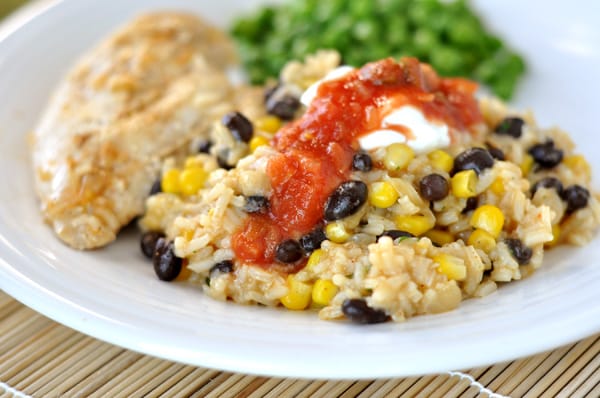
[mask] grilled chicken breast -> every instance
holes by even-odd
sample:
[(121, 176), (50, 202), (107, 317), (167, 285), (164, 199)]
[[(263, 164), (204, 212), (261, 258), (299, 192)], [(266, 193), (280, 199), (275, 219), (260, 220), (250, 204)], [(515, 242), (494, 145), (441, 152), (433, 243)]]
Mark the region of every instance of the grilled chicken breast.
[(98, 248), (114, 240), (119, 229), (143, 212), (145, 199), (159, 173), (161, 160), (187, 147), (191, 139), (205, 134), (210, 124), (227, 110), (233, 91), (223, 70), (235, 62), (234, 46), (223, 33), (193, 16), (170, 13), (156, 13), (140, 17), (107, 39), (80, 61), (59, 86), (33, 134), (32, 147), (36, 188), (44, 217), (63, 241), (76, 249)]

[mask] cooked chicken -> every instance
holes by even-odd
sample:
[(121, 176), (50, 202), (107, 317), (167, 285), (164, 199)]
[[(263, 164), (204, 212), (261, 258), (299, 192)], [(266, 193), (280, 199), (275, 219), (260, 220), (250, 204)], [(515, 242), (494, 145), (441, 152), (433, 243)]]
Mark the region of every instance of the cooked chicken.
[(235, 62), (234, 46), (223, 33), (193, 16), (170, 13), (158, 13), (140, 17), (102, 43), (76, 65), (59, 87), (33, 135), (33, 159), (36, 187), (44, 216), (64, 242), (77, 249), (88, 249), (100, 247), (114, 240), (119, 229), (143, 212), (144, 202), (159, 172), (161, 159), (187, 147), (192, 137), (202, 136), (212, 122), (230, 109), (231, 86), (223, 70)]

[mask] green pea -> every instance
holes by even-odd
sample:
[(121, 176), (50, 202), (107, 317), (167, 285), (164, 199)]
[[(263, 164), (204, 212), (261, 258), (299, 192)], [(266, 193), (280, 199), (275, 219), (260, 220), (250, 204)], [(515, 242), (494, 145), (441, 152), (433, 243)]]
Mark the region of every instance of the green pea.
[(390, 54), (389, 50), (387, 46), (383, 44), (378, 44), (376, 45), (371, 47), (370, 51), (371, 55), (370, 59), (373, 60), (382, 59), (390, 56)]
[(280, 54), (284, 52), (286, 48), (286, 42), (284, 37), (273, 36), (271, 37), (265, 41), (265, 48), (267, 52), (276, 53), (276, 54)]
[(374, 2), (370, 1), (352, 1), (348, 2), (349, 10), (351, 15), (355, 17), (360, 18), (368, 17), (375, 12), (375, 6)]
[(330, 31), (327, 31), (323, 33), (321, 41), (321, 46), (324, 48), (332, 48), (337, 49), (341, 53), (346, 52), (346, 46), (347, 42), (345, 40), (346, 35), (342, 32), (334, 30)]
[(240, 41), (238, 47), (240, 56), (244, 61), (244, 63), (249, 64), (253, 64), (257, 62), (260, 58), (260, 53), (255, 50), (251, 43), (244, 41)]
[(309, 46), (309, 42), (305, 39), (298, 39), (293, 42), (292, 47), (292, 54), (294, 58), (300, 59), (304, 54), (308, 53)]
[(464, 62), (461, 53), (456, 49), (446, 46), (440, 46), (435, 48), (435, 51), (431, 51), (431, 62), (433, 66), (441, 75), (450, 76), (455, 76), (462, 75)]
[(498, 38), (492, 35), (486, 34), (483, 40), (485, 44), (486, 53), (487, 55), (495, 53), (495, 52), (503, 47), (502, 41)]
[(481, 39), (481, 29), (473, 23), (467, 22), (462, 23), (456, 23), (449, 27), (448, 31), (448, 35), (451, 41), (452, 42), (463, 46), (467, 46), (478, 43)]
[(513, 94), (515, 89), (516, 83), (516, 79), (512, 78), (508, 79), (505, 78), (494, 83), (490, 85), (492, 89), (496, 95), (505, 100), (509, 99)]
[(507, 71), (512, 74), (516, 76), (521, 75), (524, 71), (525, 73), (525, 64), (522, 58), (516, 54), (512, 53), (511, 53), (507, 61)]
[(438, 36), (432, 31), (426, 28), (419, 28), (414, 32), (413, 39), (414, 45), (419, 55), (424, 56), (430, 54), (431, 50), (437, 46), (438, 42)]
[(393, 48), (399, 49), (403, 46), (410, 40), (410, 36), (409, 32), (408, 27), (405, 21), (400, 20), (395, 23), (393, 23), (387, 26), (387, 30), (383, 33), (385, 34), (384, 39), (385, 43), (389, 44)]
[(450, 13), (444, 12), (437, 12), (430, 16), (428, 23), (429, 28), (435, 32), (442, 37), (442, 40), (445, 39), (446, 31), (454, 25), (455, 23), (454, 19)]
[(272, 7), (267, 6), (267, 7), (262, 8), (259, 12), (257, 19), (257, 23), (263, 27), (270, 25), (276, 13), (274, 8)]
[(353, 48), (355, 49), (349, 49), (344, 55), (344, 60), (345, 64), (352, 66), (358, 67), (362, 65), (363, 63), (361, 54), (359, 53), (359, 49)]
[(335, 18), (338, 14), (342, 12), (345, 6), (344, 2), (340, 0), (328, 0), (326, 1), (320, 1), (316, 6), (314, 12), (314, 17), (319, 21), (330, 21)]
[(414, 1), (408, 9), (408, 16), (414, 24), (422, 27), (427, 26), (430, 18), (440, 7), (440, 3), (436, 0), (420, 0), (418, 1)]
[(260, 35), (261, 31), (260, 25), (253, 20), (238, 20), (234, 26), (232, 32), (233, 35), (250, 41), (256, 38)]
[(475, 77), (479, 80), (485, 82), (489, 82), (493, 79), (497, 72), (495, 62), (491, 59), (484, 61), (478, 65), (474, 72)]
[(353, 37), (360, 41), (369, 42), (373, 42), (377, 41), (379, 34), (379, 28), (377, 24), (373, 21), (366, 20), (364, 21), (360, 21), (354, 25), (352, 31)]
[(390, 13), (401, 12), (405, 12), (413, 2), (413, 0), (376, 0), (375, 5), (376, 3), (376, 9)]

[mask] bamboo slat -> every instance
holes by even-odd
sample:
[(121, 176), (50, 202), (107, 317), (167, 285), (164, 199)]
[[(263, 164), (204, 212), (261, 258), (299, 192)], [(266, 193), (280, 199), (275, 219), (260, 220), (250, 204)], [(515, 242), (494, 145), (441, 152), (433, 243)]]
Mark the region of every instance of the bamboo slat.
[(0, 398), (27, 397), (149, 397), (204, 397), (267, 398), (292, 397), (339, 398), (428, 397), (436, 398), (451, 397), (600, 397), (600, 334), (552, 351), (510, 362), (496, 364), (492, 366), (420, 377), (356, 381), (350, 380), (334, 381), (273, 378), (244, 375), (184, 365), (133, 352), (86, 336), (54, 322), (25, 307), (0, 291)]

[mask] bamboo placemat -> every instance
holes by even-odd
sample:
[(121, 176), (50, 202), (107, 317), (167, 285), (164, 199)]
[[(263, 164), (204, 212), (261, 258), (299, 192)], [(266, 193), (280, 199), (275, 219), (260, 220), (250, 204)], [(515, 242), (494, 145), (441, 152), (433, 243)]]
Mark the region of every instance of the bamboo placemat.
[(320, 381), (259, 377), (188, 366), (144, 355), (105, 343), (56, 323), (26, 307), (0, 291), (0, 398), (32, 396), (37, 397), (237, 397), (247, 398), (268, 397), (435, 397), (600, 397), (600, 334), (590, 337), (575, 344), (523, 359), (480, 368), (419, 377), (358, 381)]

